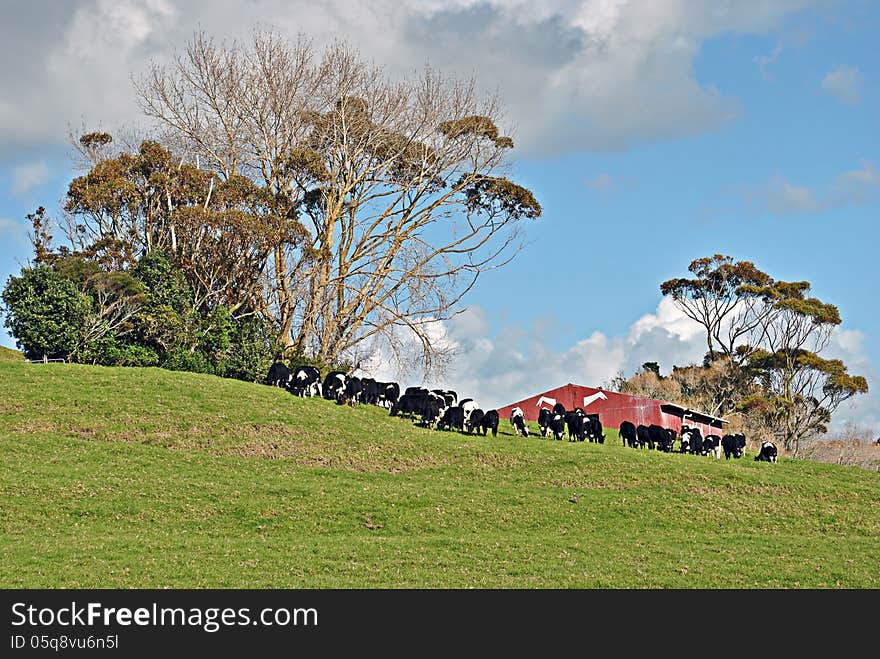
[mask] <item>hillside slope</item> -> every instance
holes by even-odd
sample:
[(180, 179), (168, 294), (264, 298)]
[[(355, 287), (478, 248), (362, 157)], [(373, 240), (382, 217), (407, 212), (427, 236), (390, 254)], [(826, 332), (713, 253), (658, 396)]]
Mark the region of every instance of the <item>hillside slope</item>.
[(380, 408), (339, 406), (320, 399), (300, 400), (279, 389), (194, 374), (62, 364), (0, 364), (0, 523), (4, 548), (0, 556), (0, 587), (32, 587), (487, 588), (875, 588), (880, 582), (880, 476), (877, 472), (805, 461), (754, 462), (751, 454), (738, 461), (626, 449), (613, 438), (603, 445), (513, 437), (505, 420), (497, 439), (420, 429)]

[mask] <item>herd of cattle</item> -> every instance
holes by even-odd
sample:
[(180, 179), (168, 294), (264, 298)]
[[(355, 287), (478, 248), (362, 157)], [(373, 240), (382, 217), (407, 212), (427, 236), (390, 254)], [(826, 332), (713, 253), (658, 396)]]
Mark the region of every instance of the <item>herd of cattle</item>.
[[(388, 408), (391, 415), (417, 420), (420, 426), (442, 430), (457, 430), (463, 433), (497, 436), (500, 418), (497, 409), (482, 410), (472, 398), (458, 399), (456, 391), (408, 386), (402, 394), (397, 382), (379, 382), (372, 378), (352, 376), (337, 370), (331, 371), (322, 379), (317, 367), (306, 365), (290, 368), (278, 360), (271, 367), (264, 382), (269, 385), (281, 387), (300, 397), (320, 397), (342, 404), (354, 405), (360, 403)], [(746, 442), (744, 434), (708, 435), (703, 437), (699, 429), (683, 425), (680, 432), (657, 425), (637, 425), (625, 420), (620, 426), (619, 433), (624, 446), (673, 452), (675, 440), (679, 441), (679, 453), (719, 457), (722, 451), (727, 459), (743, 457)], [(538, 425), (542, 436), (563, 440), (567, 436), (569, 441), (586, 441), (604, 443), (605, 437), (598, 414), (587, 414), (581, 407), (569, 411), (559, 402), (552, 408), (542, 408), (539, 413)], [(509, 419), (516, 436), (530, 436), (523, 409), (514, 407)], [(777, 461), (777, 447), (765, 439), (755, 460), (773, 462)]]

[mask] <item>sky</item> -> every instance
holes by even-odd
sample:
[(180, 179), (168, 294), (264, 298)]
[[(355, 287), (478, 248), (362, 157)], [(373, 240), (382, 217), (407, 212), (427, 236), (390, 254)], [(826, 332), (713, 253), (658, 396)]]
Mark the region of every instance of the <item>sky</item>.
[[(815, 296), (838, 307), (843, 321), (825, 355), (844, 359), (851, 373), (866, 376), (871, 392), (844, 404), (835, 415), (832, 430), (851, 422), (880, 436), (880, 321), (876, 251), (880, 202), (880, 41), (880, 4), (867, 0), (556, 0), (369, 0), (291, 0), (1, 0), (0, 5), (0, 86), (0, 284), (26, 265), (31, 254), (26, 216), (42, 204), (56, 218), (67, 185), (75, 174), (68, 134), (144, 125), (131, 81), (153, 61), (167, 61), (199, 29), (219, 39), (246, 38), (252, 29), (269, 26), (293, 37), (302, 33), (321, 45), (342, 37), (394, 76), (430, 65), (451, 76), (474, 77), (485, 91), (498, 93), (506, 109), (504, 133), (514, 135), (512, 178), (532, 190), (543, 208), (542, 216), (524, 228), (528, 246), (511, 264), (482, 276), (459, 316), (437, 327), (437, 339), (454, 346), (457, 356), (443, 378), (423, 384), (452, 388), (488, 410), (569, 382), (600, 387), (620, 371), (629, 377), (645, 361), (658, 361), (662, 372), (703, 359), (705, 338), (659, 291), (663, 280), (684, 276), (692, 259), (719, 253), (752, 262), (776, 279), (810, 281)], [(422, 385), (416, 375), (394, 374), (377, 362), (374, 375)], [(15, 340), (0, 330), (0, 344), (14, 348)]]

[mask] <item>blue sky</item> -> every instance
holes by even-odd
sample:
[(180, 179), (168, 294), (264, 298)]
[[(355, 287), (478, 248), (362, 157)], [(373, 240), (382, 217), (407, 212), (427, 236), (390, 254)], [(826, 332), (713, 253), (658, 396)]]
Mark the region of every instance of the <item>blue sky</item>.
[[(442, 382), (494, 407), (569, 381), (597, 386), (619, 370), (629, 375), (645, 360), (659, 361), (664, 372), (703, 355), (702, 338), (660, 297), (660, 282), (684, 274), (690, 260), (720, 252), (755, 264), (776, 278), (812, 281), (814, 295), (839, 306), (843, 323), (829, 351), (868, 379), (872, 392), (840, 410), (834, 424), (850, 421), (880, 432), (880, 320), (875, 290), (880, 282), (875, 263), (880, 186), (879, 5), (866, 1), (585, 1), (317, 2), (172, 0), (41, 2), (4, 2), (0, 8), (0, 32), (8, 52), (0, 72), (0, 281), (5, 282), (29, 256), (24, 216), (42, 204), (54, 215), (74, 170), (64, 141), (69, 125), (108, 129), (141, 123), (129, 77), (142, 71), (150, 59), (168, 58), (198, 26), (220, 37), (245, 36), (255, 17), (293, 35), (302, 30), (320, 43), (343, 36), (395, 75), (426, 61), (452, 75), (472, 75), (504, 99), (515, 138), (513, 178), (533, 190), (545, 211), (527, 230), (528, 247), (512, 264), (484, 276), (466, 300), (468, 311), (442, 328), (443, 340), (455, 342), (461, 356)], [(14, 346), (11, 336), (0, 334), (2, 345)]]

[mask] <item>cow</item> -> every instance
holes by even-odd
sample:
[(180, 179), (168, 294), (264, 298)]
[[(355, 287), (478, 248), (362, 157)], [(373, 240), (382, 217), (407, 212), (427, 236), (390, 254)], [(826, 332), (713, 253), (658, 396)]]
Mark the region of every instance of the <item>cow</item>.
[(542, 436), (547, 437), (550, 433), (550, 424), (553, 414), (549, 408), (542, 408), (539, 412), (538, 421), (539, 428)]
[(622, 442), (624, 446), (628, 446), (634, 448), (638, 445), (636, 427), (632, 422), (626, 420), (620, 423), (619, 433)]
[(564, 416), (566, 412), (566, 410), (563, 404), (561, 403), (555, 403), (552, 410), (554, 414), (558, 414)]
[(566, 425), (568, 429), (568, 437), (569, 441), (584, 441), (587, 429), (584, 422), (586, 417), (582, 410), (573, 410), (565, 412), (564, 416)]
[(690, 428), (688, 431), (690, 441), (689, 444), (689, 452), (694, 455), (706, 455), (703, 444), (703, 440), (701, 432), (698, 428)]
[(746, 443), (745, 435), (741, 433), (737, 433), (733, 434), (725, 434), (721, 440), (721, 446), (724, 453), (725, 459), (736, 458), (740, 458), (743, 456)]
[(465, 423), (465, 429), (468, 434), (474, 434), (475, 430), (479, 434), (481, 431), (484, 436), (485, 432), (482, 426), (484, 411), (479, 408), (473, 408), (467, 416)]
[(651, 439), (649, 430), (647, 426), (641, 424), (636, 427), (636, 432), (639, 448), (643, 448), (647, 447), (652, 450), (655, 448)]
[(408, 387), (404, 393), (390, 409), (390, 416), (404, 415), (410, 418), (420, 414), (422, 408), (428, 397), (429, 390), (418, 387)]
[(658, 424), (653, 424), (648, 427), (648, 431), (651, 442), (656, 449), (665, 452), (670, 452), (672, 449), (672, 443), (666, 429)]
[(346, 379), (344, 387), (337, 393), (337, 404), (345, 404), (354, 405), (360, 402), (362, 391), (362, 383), (360, 378), (356, 376), (351, 376)]
[(371, 405), (378, 405), (379, 397), (379, 383), (373, 378), (369, 377), (361, 378), (361, 391), (360, 402)]
[(449, 407), (453, 406), (457, 404), (457, 395), (455, 391), (438, 389), (435, 389), (431, 392), (440, 396), (444, 399), (445, 403), (445, 407)]
[(550, 430), (554, 438), (561, 441), (565, 435), (565, 418), (563, 414), (553, 413), (550, 420), (549, 425)]
[(329, 400), (338, 400), (339, 394), (344, 391), (346, 380), (346, 374), (342, 371), (335, 370), (328, 373), (325, 377), (322, 386), (322, 398)]
[(446, 408), (436, 425), (437, 430), (445, 430), (454, 429), (464, 432), (464, 412), (462, 408), (458, 406), (454, 406)]
[(321, 381), (320, 372), (316, 367), (308, 365), (303, 365), (295, 368), (292, 373), (288, 387), (291, 393), (300, 397), (312, 397), (321, 395)]
[(498, 427), (500, 418), (497, 409), (490, 409), (484, 414), (482, 422), (483, 434), (486, 435), (488, 431), (491, 431), (493, 437), (497, 436)]
[(761, 445), (758, 455), (754, 459), (754, 461), (764, 461), (773, 463), (777, 463), (777, 453), (778, 453), (776, 445), (771, 440), (764, 440)]
[(592, 414), (588, 415), (585, 415), (583, 421), (583, 431), (585, 436), (589, 441), (604, 444), (605, 438), (602, 425), (597, 414)]
[(391, 408), (396, 405), (400, 397), (400, 388), (399, 384), (395, 382), (383, 383), (377, 383), (378, 395), (377, 404), (384, 407)]
[(476, 410), (479, 406), (472, 398), (466, 398), (459, 401), (458, 405), (463, 411), (463, 415), (464, 429), (469, 432), (470, 420), (470, 416), (474, 410)]
[(515, 407), (511, 410), (510, 421), (511, 424), (514, 428), (514, 432), (516, 436), (520, 436), (529, 437), (529, 431), (525, 421), (523, 409)]
[(288, 386), (291, 375), (290, 369), (281, 361), (277, 361), (271, 365), (263, 384), (285, 388)]
[(704, 455), (712, 454), (716, 459), (720, 459), (721, 447), (720, 445), (721, 441), (721, 436), (714, 434), (710, 434), (705, 437), (703, 441), (703, 447)]

